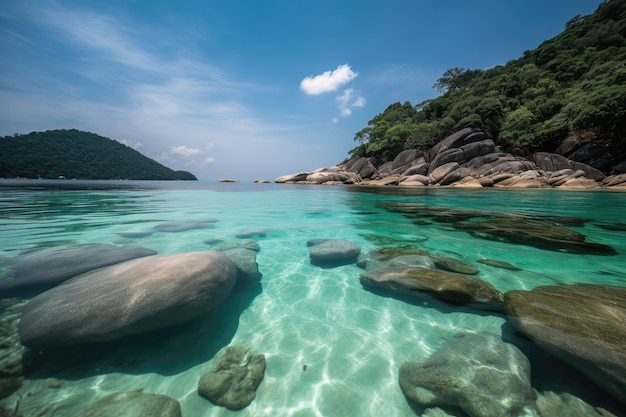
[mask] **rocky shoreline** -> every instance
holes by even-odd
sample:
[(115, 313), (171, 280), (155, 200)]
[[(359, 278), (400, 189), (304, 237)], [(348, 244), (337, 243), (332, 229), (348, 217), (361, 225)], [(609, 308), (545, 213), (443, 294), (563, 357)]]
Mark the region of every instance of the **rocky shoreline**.
[(585, 142), (576, 137), (565, 139), (553, 153), (537, 152), (528, 159), (516, 152), (506, 153), (497, 147), (491, 134), (480, 129), (466, 128), (447, 137), (425, 152), (412, 149), (401, 152), (391, 161), (381, 164), (373, 157), (360, 157), (351, 159), (335, 166), (278, 177), (276, 183), (320, 184), (331, 185), (343, 184), (385, 186), (391, 185), (415, 187), (436, 186), (472, 188), (494, 187), (525, 188), (603, 189), (626, 190), (626, 161), (611, 161), (611, 156), (594, 147), (594, 142)]

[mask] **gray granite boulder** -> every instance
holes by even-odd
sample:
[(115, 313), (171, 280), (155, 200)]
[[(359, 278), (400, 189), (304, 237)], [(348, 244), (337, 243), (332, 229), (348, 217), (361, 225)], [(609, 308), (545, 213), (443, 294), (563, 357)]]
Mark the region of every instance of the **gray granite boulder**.
[(95, 402), (78, 414), (77, 417), (144, 417), (148, 416), (153, 417), (182, 417), (181, 408), (178, 401), (165, 395), (145, 393), (141, 392), (132, 391), (130, 392), (121, 392), (110, 394)]
[(341, 166), (346, 171), (356, 173), (362, 179), (368, 179), (377, 176), (377, 170), (372, 162), (372, 158), (361, 157), (357, 157), (350, 160)]
[(467, 333), (458, 335), (453, 339), (444, 342), (438, 350), (423, 362), (408, 362), (401, 365), (399, 372), (399, 382), (402, 390), (409, 400), (425, 406), (448, 406), (457, 407), (471, 417), (516, 417), (523, 408), (534, 400), (536, 395), (530, 384), (530, 363), (521, 351), (513, 345), (503, 342), (499, 336), (483, 333), (475, 334)]
[(310, 259), (311, 263), (317, 266), (330, 267), (355, 263), (360, 253), (361, 249), (353, 243), (342, 239), (313, 239), (308, 241)]
[(537, 166), (544, 171), (557, 171), (565, 169), (581, 170), (585, 173), (585, 177), (598, 181), (602, 181), (605, 177), (603, 173), (597, 169), (583, 163), (574, 161), (558, 154), (543, 152), (537, 152), (532, 157)]
[(360, 280), (363, 286), (385, 289), (394, 293), (424, 299), (433, 298), (452, 305), (465, 305), (479, 309), (499, 312), (503, 311), (502, 304), (502, 294), (490, 284), (473, 276), (432, 269), (399, 267), (385, 267), (365, 272), (360, 274)]
[(47, 348), (114, 340), (125, 336), (176, 325), (199, 317), (216, 308), (227, 298), (236, 282), (237, 268), (227, 255), (213, 251), (202, 251), (176, 254), (149, 256), (89, 272), (45, 292), (30, 300), (23, 309), (19, 330), (22, 345), (30, 347)]
[(311, 173), (309, 172), (300, 172), (298, 173), (281, 176), (275, 179), (275, 183), (293, 183), (302, 181), (306, 180), (307, 176)]
[(626, 404), (626, 325), (626, 288), (585, 284), (541, 286), (529, 291), (510, 291), (505, 294), (505, 308), (508, 318), (513, 325), (548, 353), (576, 368), (601, 387)]
[(460, 165), (456, 162), (450, 162), (439, 166), (435, 169), (431, 171), (428, 175), (431, 183), (434, 184), (438, 183), (445, 177), (452, 172), (459, 169)]
[(213, 228), (215, 227), (215, 223), (219, 221), (218, 219), (210, 218), (202, 218), (198, 219), (190, 219), (175, 221), (171, 221), (167, 222), (154, 226), (154, 230), (160, 232), (167, 232), (171, 233), (180, 232), (197, 229)]
[(237, 268), (237, 282), (243, 284), (259, 282), (260, 276), (256, 259), (256, 251), (242, 247), (235, 247), (221, 251), (230, 258)]
[(50, 286), (58, 284), (82, 273), (133, 259), (157, 254), (156, 251), (143, 247), (122, 247), (106, 244), (87, 244), (75, 246), (35, 249), (22, 255), (18, 255), (12, 263), (13, 278), (0, 281), (0, 295), (5, 295), (12, 292), (39, 286)]
[(239, 346), (229, 346), (222, 350), (216, 355), (212, 369), (202, 374), (198, 384), (198, 393), (215, 404), (234, 410), (239, 410), (249, 405), (255, 398), (257, 389), (263, 379), (266, 366), (264, 354), (253, 354), (246, 348)]
[(451, 148), (459, 148), (466, 144), (487, 139), (491, 139), (491, 135), (478, 129), (468, 128), (460, 130), (445, 138), (436, 144), (429, 150), (425, 154), (426, 162), (430, 162), (434, 160), (437, 155)]

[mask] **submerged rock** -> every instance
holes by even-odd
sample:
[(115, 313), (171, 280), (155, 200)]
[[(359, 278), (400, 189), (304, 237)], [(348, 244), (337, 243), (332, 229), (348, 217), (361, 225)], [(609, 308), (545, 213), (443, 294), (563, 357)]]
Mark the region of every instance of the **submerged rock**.
[(242, 247), (234, 247), (221, 251), (231, 259), (237, 268), (237, 282), (244, 284), (258, 282), (260, 278), (260, 274), (258, 269), (258, 265), (256, 259), (256, 251)]
[(351, 242), (341, 239), (314, 239), (307, 242), (309, 249), (310, 260), (312, 264), (319, 266), (325, 266), (329, 267), (350, 264), (356, 262), (361, 250), (360, 248)]
[(122, 392), (110, 394), (97, 401), (79, 413), (77, 417), (144, 417), (148, 416), (153, 417), (182, 417), (179, 401), (164, 395), (147, 393), (132, 391), (130, 392)]
[(248, 227), (250, 228), (245, 228), (240, 230), (235, 236), (238, 238), (243, 239), (251, 238), (256, 236), (259, 237), (264, 237), (269, 231), (270, 230), (264, 228)]
[(516, 417), (520, 411), (536, 397), (530, 383), (530, 363), (521, 351), (513, 345), (504, 342), (497, 336), (485, 333), (473, 334), (467, 332), (443, 343), (441, 347), (427, 359), (419, 363), (409, 362), (402, 364), (399, 371), (399, 382), (402, 390), (408, 399), (422, 405), (449, 406), (458, 407), (471, 417)]
[(7, 397), (22, 386), (23, 378), (23, 356), (25, 349), (20, 343), (19, 332), (18, 334), (19, 311), (22, 305), (14, 304), (8, 308), (0, 317), (0, 399)]
[(479, 273), (479, 271), (476, 267), (472, 265), (458, 260), (453, 258), (441, 256), (431, 256), (435, 263), (435, 266), (439, 269), (462, 274), (471, 275), (475, 275)]
[(138, 259), (83, 274), (30, 300), (23, 309), (19, 330), (22, 344), (29, 347), (48, 348), (86, 343), (111, 341), (125, 336), (180, 324), (198, 317), (216, 308), (227, 298), (236, 282), (237, 268), (226, 255), (213, 251), (202, 251), (167, 255), (157, 255)]
[(160, 232), (165, 232), (172, 233), (185, 231), (197, 229), (214, 228), (215, 227), (215, 223), (219, 221), (218, 219), (210, 218), (204, 218), (202, 219), (190, 219), (177, 221), (173, 221), (162, 223), (158, 225), (154, 226), (154, 230)]
[(536, 403), (536, 408), (540, 417), (552, 417), (556, 416), (579, 417), (616, 417), (614, 414), (605, 409), (591, 406), (582, 400), (568, 393), (557, 393), (549, 391), (547, 392), (539, 393)]
[(577, 284), (573, 285), (540, 286), (530, 291), (510, 291), (505, 294), (505, 307), (507, 315), (512, 324), (548, 353), (576, 368), (601, 387), (622, 401), (626, 403), (626, 325), (626, 288), (598, 285)]
[(198, 384), (198, 393), (215, 404), (234, 410), (239, 410), (247, 406), (254, 400), (257, 389), (263, 379), (266, 366), (264, 354), (253, 354), (246, 348), (239, 346), (229, 346), (219, 352), (216, 356), (214, 365), (212, 369), (202, 374)]
[(522, 269), (514, 265), (507, 262), (498, 260), (490, 259), (478, 259), (477, 262), (487, 265), (499, 268), (506, 269), (514, 271), (518, 271), (522, 270)]
[(455, 228), (468, 232), (473, 236), (479, 238), (536, 247), (542, 249), (581, 254), (610, 255), (618, 254), (613, 247), (606, 245), (586, 241), (586, 236), (563, 226), (545, 221), (530, 220), (525, 218), (512, 216), (507, 218), (497, 218), (453, 224)]
[(80, 274), (103, 267), (146, 256), (155, 255), (156, 251), (143, 247), (131, 247), (127, 248), (106, 244), (87, 244), (74, 246), (39, 249), (32, 250), (23, 255), (17, 256), (13, 263), (13, 278), (0, 281), (0, 295), (33, 287), (42, 286), (50, 286), (58, 284)]
[(430, 297), (454, 305), (466, 305), (485, 310), (496, 311), (502, 311), (502, 294), (490, 284), (476, 277), (439, 270), (420, 268), (392, 267), (386, 267), (366, 272), (360, 274), (360, 281), (365, 286), (380, 288), (404, 295), (421, 298)]

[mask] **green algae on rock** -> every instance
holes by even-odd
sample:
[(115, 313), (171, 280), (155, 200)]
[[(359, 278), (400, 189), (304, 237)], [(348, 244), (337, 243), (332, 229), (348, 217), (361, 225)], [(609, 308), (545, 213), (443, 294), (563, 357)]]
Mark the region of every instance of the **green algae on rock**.
[(485, 333), (465, 333), (443, 343), (441, 347), (425, 360), (420, 362), (407, 362), (402, 364), (399, 371), (399, 382), (403, 392), (408, 399), (422, 405), (449, 406), (457, 407), (472, 417), (514, 417), (528, 404), (534, 400), (536, 395), (531, 386), (529, 361), (519, 349), (513, 345), (502, 341), (500, 337)]
[(230, 346), (225, 348), (217, 354), (213, 368), (202, 374), (198, 384), (198, 391), (200, 395), (208, 399), (215, 404), (226, 407), (231, 410), (239, 410), (249, 405), (255, 398), (257, 389), (263, 379), (266, 367), (265, 356), (261, 354), (253, 354), (246, 348), (239, 346)]
[(508, 318), (513, 325), (548, 353), (568, 363), (579, 370), (598, 385), (622, 401), (626, 403), (626, 288), (613, 286), (582, 284), (569, 285), (539, 286), (530, 291), (513, 290), (506, 293), (504, 306)]
[(439, 270), (422, 268), (390, 267), (384, 267), (371, 271), (360, 273), (360, 281), (364, 286), (380, 288), (391, 291), (398, 294), (421, 298), (431, 297), (448, 304), (457, 305), (465, 305), (484, 310), (502, 312), (502, 294), (490, 284), (476, 277)]

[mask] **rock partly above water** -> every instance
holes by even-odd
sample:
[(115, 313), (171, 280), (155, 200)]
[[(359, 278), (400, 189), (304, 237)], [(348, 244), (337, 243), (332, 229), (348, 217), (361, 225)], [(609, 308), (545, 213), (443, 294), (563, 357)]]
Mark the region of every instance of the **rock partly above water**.
[(444, 186), (477, 188), (488, 187), (532, 188), (553, 187), (580, 189), (611, 187), (618, 189), (626, 189), (626, 174), (616, 172), (607, 177), (604, 173), (583, 161), (591, 162), (574, 154), (568, 155), (571, 159), (556, 153), (539, 152), (533, 155), (529, 159), (504, 152), (496, 145), (491, 135), (479, 129), (465, 128), (440, 141), (426, 152), (410, 149), (402, 151), (391, 161), (381, 164), (373, 157), (356, 157), (333, 167), (281, 176), (274, 181), (278, 183), (333, 184), (350, 184), (383, 186), (394, 185), (419, 187), (428, 186)]
[(180, 324), (198, 317), (216, 308), (228, 297), (237, 279), (237, 268), (226, 255), (213, 251), (203, 251), (168, 255), (157, 255), (138, 259), (86, 273), (35, 297), (26, 304), (23, 311), (19, 329), (22, 344), (29, 347), (48, 348), (86, 343), (110, 341), (125, 336)]
[(502, 294), (490, 284), (473, 276), (433, 269), (397, 267), (385, 267), (366, 272), (360, 274), (360, 281), (364, 286), (384, 289), (397, 294), (420, 298), (427, 298), (431, 297), (452, 305), (465, 305), (480, 309), (494, 311), (503, 311), (502, 304)]
[(626, 288), (584, 284), (574, 285), (541, 286), (529, 291), (510, 291), (505, 294), (505, 309), (508, 317), (512, 324), (547, 352), (578, 369), (598, 385), (626, 404)]
[(164, 395), (145, 393), (132, 391), (130, 392), (122, 392), (110, 394), (95, 402), (83, 411), (79, 413), (77, 417), (144, 417), (148, 416), (153, 417), (182, 417), (179, 401)]
[(249, 405), (255, 398), (257, 389), (263, 379), (266, 366), (265, 357), (261, 354), (253, 354), (246, 348), (239, 346), (229, 346), (218, 353), (214, 361), (214, 365), (212, 369), (202, 374), (198, 384), (198, 390), (199, 394), (214, 403), (232, 410), (239, 410)]
[(516, 417), (521, 410), (536, 398), (530, 382), (530, 362), (518, 348), (501, 340), (498, 336), (484, 333), (474, 334), (458, 334), (454, 339), (444, 342), (438, 350), (428, 358), (420, 362), (408, 362), (401, 365), (399, 372), (399, 382), (403, 392), (409, 400), (424, 406), (448, 406), (457, 407), (471, 417)]
[(310, 260), (313, 265), (325, 267), (332, 267), (355, 263), (360, 253), (361, 249), (353, 243), (342, 239), (313, 239), (306, 242), (309, 249)]
[(146, 256), (155, 255), (156, 251), (143, 247), (131, 247), (125, 248), (107, 244), (87, 244), (75, 246), (35, 249), (17, 256), (12, 263), (13, 277), (0, 281), (0, 295), (5, 296), (9, 293), (33, 287), (55, 285), (83, 273), (103, 267)]

